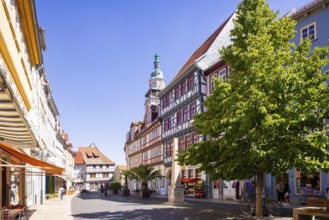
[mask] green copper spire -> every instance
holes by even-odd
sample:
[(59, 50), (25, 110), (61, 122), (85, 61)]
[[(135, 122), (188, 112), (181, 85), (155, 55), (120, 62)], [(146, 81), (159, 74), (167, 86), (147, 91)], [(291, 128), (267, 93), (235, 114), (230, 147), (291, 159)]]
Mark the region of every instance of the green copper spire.
[(159, 55), (157, 51), (155, 54), (154, 69), (154, 70), (151, 74), (151, 78), (157, 77), (158, 78), (163, 78), (163, 75), (161, 70), (160, 69), (160, 64)]
[(155, 61), (159, 61), (159, 55), (157, 51), (155, 54)]

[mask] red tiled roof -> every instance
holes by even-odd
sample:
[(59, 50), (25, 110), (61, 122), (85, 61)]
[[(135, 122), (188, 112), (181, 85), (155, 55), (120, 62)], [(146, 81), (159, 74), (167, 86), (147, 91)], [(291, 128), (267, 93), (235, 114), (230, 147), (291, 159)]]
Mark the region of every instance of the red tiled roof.
[(78, 153), (77, 151), (74, 157), (74, 163), (77, 164), (84, 164), (84, 162), (82, 154), (79, 150)]
[(195, 51), (187, 61), (181, 68), (174, 78), (169, 84), (169, 85), (177, 79), (180, 75), (184, 73), (184, 71), (190, 67), (194, 62), (204, 54), (206, 53), (209, 48), (223, 29), (233, 14), (228, 18), (228, 19), (224, 21), (221, 26), (220, 25), (211, 36)]
[(326, 0), (315, 0), (302, 7), (298, 9), (293, 13), (292, 12), (291, 17), (293, 17), (304, 12), (313, 7), (323, 2), (328, 1)]
[[(99, 151), (97, 147), (78, 147), (79, 152), (81, 152), (85, 163), (88, 164), (109, 164), (113, 165), (116, 164)], [(89, 159), (87, 156), (87, 155), (90, 157)]]

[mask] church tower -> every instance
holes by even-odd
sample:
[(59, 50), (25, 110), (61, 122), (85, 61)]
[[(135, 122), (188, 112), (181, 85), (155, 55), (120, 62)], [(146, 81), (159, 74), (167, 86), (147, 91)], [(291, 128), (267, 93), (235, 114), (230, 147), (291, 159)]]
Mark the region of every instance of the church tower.
[(149, 89), (146, 94), (145, 97), (145, 113), (144, 120), (146, 127), (153, 121), (153, 119), (157, 117), (159, 112), (159, 108), (160, 100), (157, 96), (165, 87), (165, 81), (163, 78), (163, 74), (161, 70), (160, 69), (160, 65), (159, 54), (155, 53), (154, 69), (152, 73), (151, 72), (151, 77), (149, 81)]

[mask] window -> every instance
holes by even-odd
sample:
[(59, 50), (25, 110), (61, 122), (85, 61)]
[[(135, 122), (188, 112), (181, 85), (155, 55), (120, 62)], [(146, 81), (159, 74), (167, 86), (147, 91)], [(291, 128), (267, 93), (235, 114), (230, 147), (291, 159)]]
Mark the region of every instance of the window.
[(182, 170), (181, 173), (182, 171), (182, 177), (184, 178), (188, 177), (186, 175), (186, 170)]
[(201, 172), (198, 168), (196, 171), (196, 177), (201, 178)]
[(199, 143), (199, 135), (195, 133), (193, 134), (192, 135), (192, 143)]
[(177, 121), (177, 125), (181, 124), (182, 122), (182, 116), (181, 112), (177, 112), (176, 117)]
[(190, 146), (191, 139), (189, 134), (187, 137), (186, 135), (186, 148), (187, 150)]
[(316, 35), (316, 27), (315, 23), (313, 23), (309, 25), (302, 28), (301, 29), (301, 37), (302, 41), (303, 39), (310, 38), (311, 40), (315, 40), (317, 36)]
[(190, 118), (192, 119), (196, 113), (196, 104), (194, 103), (193, 102), (190, 106)]
[(183, 122), (186, 122), (188, 119), (188, 109), (186, 106), (183, 110)]
[(168, 118), (164, 120), (164, 131), (168, 131), (171, 127), (170, 118)]
[(209, 94), (212, 94), (214, 85), (214, 81), (217, 76), (217, 73), (214, 74), (210, 76), (209, 85)]
[(227, 77), (226, 74), (226, 68), (225, 68), (221, 70), (220, 69), (218, 76), (221, 77), (223, 82), (226, 82), (227, 78), (225, 77)]
[(162, 101), (162, 105), (164, 109), (166, 107), (169, 106), (170, 102), (170, 94), (168, 94), (165, 96), (164, 97)]
[(193, 178), (193, 169), (189, 169), (188, 172), (188, 176), (189, 178)]
[(158, 155), (162, 155), (162, 150), (161, 152), (162, 148), (160, 145), (158, 148), (158, 154), (156, 155), (160, 156)]
[(184, 80), (181, 84), (181, 95), (184, 95), (187, 91), (186, 85), (186, 81)]
[(172, 143), (166, 143), (165, 146), (165, 157), (171, 157), (172, 155)]
[(149, 158), (148, 151), (147, 151), (143, 153), (144, 160), (148, 160)]
[(180, 95), (180, 89), (178, 85), (175, 89), (175, 100), (179, 99)]
[(191, 91), (194, 87), (194, 75), (191, 75), (188, 79), (188, 91)]
[(309, 174), (305, 174), (300, 171), (296, 171), (296, 185), (297, 193), (300, 194), (310, 194), (308, 195), (316, 194), (320, 194), (320, 173), (318, 172), (313, 172)]
[(183, 137), (179, 139), (179, 151), (183, 151), (185, 148), (185, 142), (184, 141), (185, 137)]

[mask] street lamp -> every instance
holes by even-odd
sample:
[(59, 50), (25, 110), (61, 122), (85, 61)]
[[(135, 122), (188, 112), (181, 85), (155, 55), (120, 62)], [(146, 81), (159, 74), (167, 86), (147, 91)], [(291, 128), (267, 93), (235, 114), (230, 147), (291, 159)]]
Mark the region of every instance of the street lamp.
[[(51, 156), (48, 149), (44, 148), (45, 149), (41, 149), (39, 152), (39, 157), (41, 161), (47, 161), (50, 156)], [(43, 191), (44, 193), (43, 188), (43, 172), (45, 171), (41, 170), (41, 182), (40, 197), (41, 195), (40, 200), (40, 204), (43, 204)]]

